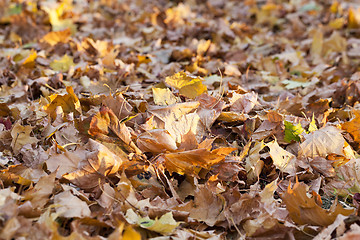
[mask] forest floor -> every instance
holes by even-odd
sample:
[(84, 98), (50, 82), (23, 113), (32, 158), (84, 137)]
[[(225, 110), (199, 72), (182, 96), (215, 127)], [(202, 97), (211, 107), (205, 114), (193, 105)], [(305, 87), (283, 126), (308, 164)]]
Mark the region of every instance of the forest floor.
[(177, 239), (360, 239), (360, 147), (360, 5), (358, 1), (256, 0), (188, 0), (184, 1), (148, 0), (57, 0), (1, 0), (0, 5), (0, 239), (122, 239), (127, 240), (152, 239), (156, 240)]

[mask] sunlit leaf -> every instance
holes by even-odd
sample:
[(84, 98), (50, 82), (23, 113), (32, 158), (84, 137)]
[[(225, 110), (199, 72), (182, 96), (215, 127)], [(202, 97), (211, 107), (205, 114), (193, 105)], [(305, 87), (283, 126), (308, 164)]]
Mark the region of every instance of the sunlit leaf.
[(76, 114), (76, 115), (81, 114), (82, 114), (82, 111), (79, 100), (75, 94), (72, 87), (68, 87), (66, 88), (67, 94), (63, 95), (55, 94), (49, 96), (50, 103), (44, 106), (43, 108), (47, 114), (48, 113), (51, 117), (53, 119), (57, 118), (56, 117), (56, 109), (57, 107), (61, 107), (64, 113), (68, 113), (72, 112)]
[(177, 89), (179, 89), (179, 92), (183, 95), (190, 98), (194, 98), (198, 96), (207, 91), (207, 87), (201, 82), (204, 81), (200, 78), (191, 76), (184, 72), (180, 72), (173, 75), (174, 76), (166, 77), (166, 78), (165, 82), (171, 86)]

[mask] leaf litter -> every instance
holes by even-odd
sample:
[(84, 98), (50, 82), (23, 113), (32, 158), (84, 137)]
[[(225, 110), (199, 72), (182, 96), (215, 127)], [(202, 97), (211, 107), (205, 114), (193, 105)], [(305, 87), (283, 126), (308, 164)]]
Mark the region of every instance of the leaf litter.
[(346, 239), (359, 239), (360, 173), (359, 157), (360, 129), (360, 75), (358, 71), (360, 51), (360, 5), (355, 1), (220, 1), (216, 0), (154, 1), (67, 1), (27, 1), (3, 0), (0, 4), (0, 239)]

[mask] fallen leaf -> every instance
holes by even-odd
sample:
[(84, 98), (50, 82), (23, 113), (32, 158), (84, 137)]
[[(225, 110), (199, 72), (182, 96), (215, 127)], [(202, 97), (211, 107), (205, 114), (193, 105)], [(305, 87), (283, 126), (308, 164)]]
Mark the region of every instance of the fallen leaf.
[(221, 148), (210, 151), (206, 149), (200, 149), (202, 148), (193, 150), (186, 151), (173, 153), (169, 153), (164, 155), (165, 161), (165, 167), (170, 173), (175, 172), (179, 174), (187, 174), (191, 176), (196, 176), (202, 168), (209, 170), (211, 166), (212, 166), (224, 160), (226, 156), (236, 149), (234, 148)]
[(31, 189), (26, 191), (24, 198), (26, 200), (27, 200), (31, 201), (33, 208), (41, 208), (50, 200), (49, 198), (52, 193), (55, 186), (55, 181), (56, 173), (54, 172), (47, 176), (45, 176), (41, 177), (33, 189), (32, 187)]
[(38, 142), (37, 138), (29, 136), (32, 132), (32, 127), (28, 125), (27, 126), (23, 126), (19, 123), (21, 122), (16, 122), (11, 131), (11, 138), (12, 136), (11, 146), (15, 154), (18, 154), (23, 146), (27, 144), (34, 144)]
[(299, 122), (297, 125), (293, 125), (291, 122), (285, 121), (284, 120), (285, 132), (284, 141), (285, 141), (289, 143), (292, 141), (300, 142), (300, 138), (299, 136), (304, 130)]
[(305, 136), (305, 141), (300, 144), (299, 156), (308, 157), (312, 157), (320, 156), (325, 157), (329, 154), (334, 154), (343, 155), (343, 149), (345, 142), (340, 130), (332, 126), (326, 126)]
[(269, 153), (273, 161), (273, 163), (280, 171), (288, 173), (291, 175), (295, 175), (296, 173), (296, 156), (287, 151), (280, 147), (276, 140), (266, 144), (267, 147), (269, 147), (270, 151)]
[(159, 219), (152, 220), (148, 217), (139, 219), (138, 222), (140, 227), (153, 231), (157, 232), (161, 234), (167, 235), (171, 234), (174, 230), (174, 229), (180, 225), (180, 223), (174, 220), (172, 212), (168, 212), (160, 217)]
[(70, 190), (57, 194), (54, 198), (55, 210), (58, 215), (58, 216), (68, 218), (79, 218), (88, 217), (92, 214), (88, 206), (85, 202), (81, 200), (77, 197), (72, 194)]
[(137, 144), (140, 149), (145, 152), (159, 153), (169, 151), (171, 152), (176, 150), (177, 146), (175, 141), (173, 137), (169, 134), (169, 132), (163, 129), (152, 129), (154, 130), (149, 130), (139, 135), (137, 139)]
[(85, 190), (90, 191), (95, 189), (99, 187), (99, 184), (103, 184), (106, 179), (106, 177), (117, 172), (121, 166), (123, 160), (110, 151), (107, 147), (91, 139), (90, 138), (87, 147), (89, 151), (86, 155), (86, 158), (79, 162), (77, 170), (66, 174), (62, 176), (71, 182), (75, 185)]
[(316, 202), (314, 197), (307, 197), (307, 185), (303, 183), (299, 183), (298, 180), (291, 189), (290, 185), (285, 193), (281, 197), (286, 205), (286, 209), (287, 209), (292, 220), (297, 224), (310, 224), (320, 226), (327, 226), (333, 223), (338, 215), (341, 214), (347, 216), (354, 213), (354, 209), (344, 209), (340, 204), (335, 202), (329, 210), (322, 209)]
[(343, 130), (347, 131), (349, 133), (354, 137), (354, 141), (360, 143), (360, 111), (358, 110), (354, 110), (353, 113), (355, 116), (351, 121), (347, 122), (346, 122), (341, 125)]
[(71, 67), (75, 66), (74, 61), (73, 63), (73, 58), (67, 55), (65, 55), (59, 59), (57, 59), (53, 60), (50, 64), (50, 66), (53, 70), (61, 72), (68, 72)]
[(63, 111), (63, 112), (67, 114), (72, 112), (76, 114), (76, 115), (81, 114), (82, 114), (82, 111), (79, 99), (77, 97), (74, 92), (72, 87), (68, 87), (66, 88), (67, 94), (64, 95), (54, 94), (48, 97), (50, 103), (49, 103), (43, 107), (44, 111), (50, 115), (53, 120), (57, 119), (56, 118), (56, 109), (57, 107), (61, 107)]
[(171, 86), (179, 90), (180, 94), (181, 94), (189, 98), (194, 98), (198, 96), (207, 91), (207, 90), (206, 86), (201, 82), (204, 81), (200, 78), (191, 76), (184, 72), (179, 72), (170, 77), (166, 77), (166, 78), (165, 82)]
[(66, 43), (70, 39), (71, 33), (71, 31), (68, 27), (67, 29), (60, 31), (54, 32), (50, 32), (45, 35), (44, 37), (40, 40), (47, 43), (53, 46), (59, 43)]
[(157, 105), (168, 105), (175, 104), (177, 101), (177, 99), (168, 88), (152, 88), (154, 103)]

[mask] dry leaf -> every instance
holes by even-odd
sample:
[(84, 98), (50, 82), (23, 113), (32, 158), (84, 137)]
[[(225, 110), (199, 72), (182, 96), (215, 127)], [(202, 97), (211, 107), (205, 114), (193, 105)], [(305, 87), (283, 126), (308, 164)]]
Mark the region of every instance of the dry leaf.
[(329, 154), (334, 154), (343, 155), (343, 149), (345, 142), (340, 130), (332, 126), (326, 126), (305, 136), (305, 141), (300, 144), (299, 156), (307, 157), (311, 157), (313, 158), (317, 156), (325, 157)]
[(24, 145), (29, 144), (31, 144), (30, 145), (38, 142), (37, 138), (29, 136), (32, 132), (32, 127), (28, 125), (26, 126), (22, 126), (18, 121), (13, 127), (11, 131), (11, 138), (12, 136), (11, 146), (15, 154), (18, 154), (20, 150)]
[(107, 147), (95, 141), (90, 139), (87, 148), (90, 151), (86, 154), (86, 158), (79, 162), (77, 170), (66, 174), (62, 176), (71, 182), (75, 185), (85, 190), (93, 190), (98, 187), (103, 184), (107, 176), (114, 174), (118, 171), (122, 164), (123, 160), (110, 151)]
[(173, 137), (169, 134), (169, 132), (163, 129), (154, 129), (145, 132), (139, 135), (137, 140), (137, 144), (140, 149), (145, 152), (159, 153), (169, 151), (171, 152), (176, 150), (177, 146), (175, 141)]
[(308, 197), (307, 192), (307, 185), (303, 183), (300, 183), (297, 181), (291, 189), (290, 184), (287, 190), (282, 196), (283, 201), (286, 205), (286, 209), (287, 209), (292, 220), (297, 224), (308, 224), (320, 226), (327, 226), (333, 223), (338, 215), (341, 214), (347, 216), (354, 213), (354, 209), (344, 209), (340, 204), (335, 202), (329, 210), (325, 210), (318, 205), (314, 197)]
[(55, 195), (54, 199), (55, 209), (57, 214), (62, 217), (69, 218), (79, 218), (88, 217), (92, 214), (88, 206), (85, 202), (81, 200), (77, 197), (72, 194), (70, 190), (67, 191), (63, 192), (62, 192), (56, 195)]
[(202, 168), (209, 170), (211, 166), (212, 166), (224, 160), (226, 156), (236, 149), (234, 148), (221, 148), (210, 151), (208, 150), (199, 148), (199, 149), (192, 150), (174, 153), (164, 154), (165, 162), (165, 167), (170, 173), (175, 172), (179, 174), (187, 174), (191, 176), (196, 176)]
[(67, 94), (63, 95), (54, 94), (50, 96), (49, 97), (49, 102), (51, 102), (43, 107), (44, 111), (49, 114), (53, 120), (56, 119), (56, 109), (57, 107), (61, 107), (63, 111), (63, 112), (67, 114), (72, 112), (76, 114), (76, 115), (81, 114), (82, 114), (82, 111), (79, 99), (77, 97), (74, 92), (72, 87), (68, 87), (66, 88)]

